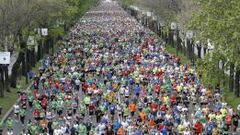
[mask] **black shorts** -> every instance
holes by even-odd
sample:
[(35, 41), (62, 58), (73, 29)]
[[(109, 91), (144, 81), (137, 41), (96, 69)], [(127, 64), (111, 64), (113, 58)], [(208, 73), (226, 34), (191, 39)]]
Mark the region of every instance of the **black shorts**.
[(93, 115), (94, 113), (95, 112), (90, 110), (89, 113), (89, 115)]

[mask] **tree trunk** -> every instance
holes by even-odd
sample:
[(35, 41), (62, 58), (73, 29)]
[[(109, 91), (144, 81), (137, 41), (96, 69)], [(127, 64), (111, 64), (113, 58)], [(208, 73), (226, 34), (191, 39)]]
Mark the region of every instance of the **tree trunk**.
[(205, 56), (207, 52), (207, 48), (205, 46), (204, 48), (204, 56)]
[(194, 46), (193, 42), (194, 44), (193, 38), (190, 43), (191, 43), (191, 52), (190, 50), (191, 56), (192, 64), (194, 67), (195, 63), (195, 57), (194, 50)]
[(230, 70), (229, 83), (229, 88), (231, 92), (233, 92), (234, 86), (234, 79), (233, 81), (234, 77), (234, 65), (232, 62), (230, 65)]
[(41, 52), (41, 57), (42, 59), (44, 55), (46, 50), (45, 49), (45, 45), (43, 37), (42, 39)]
[(25, 57), (26, 53), (24, 51), (21, 59), (22, 65), (21, 70), (22, 68), (22, 75), (24, 76), (26, 73), (26, 62)]
[(3, 74), (4, 76), (3, 71), (2, 67), (1, 66), (0, 69), (0, 97), (4, 97), (4, 79)]
[(8, 66), (6, 65), (4, 65), (3, 70), (4, 68), (5, 82), (5, 90), (8, 92), (10, 92), (9, 85), (9, 79), (8, 70)]
[(49, 38), (47, 38), (45, 45), (46, 54), (49, 54)]
[(24, 76), (25, 74), (25, 81), (27, 85), (28, 83), (28, 74), (30, 67), (28, 57), (29, 56), (28, 49), (26, 49), (25, 53), (24, 57), (25, 55), (24, 59), (25, 63), (25, 71)]
[(14, 64), (12, 70), (11, 78), (11, 82), (10, 86), (14, 88), (16, 88), (17, 80), (18, 76), (22, 74), (18, 72), (20, 71), (19, 70), (22, 60), (23, 54), (24, 53), (20, 52), (16, 62)]
[(170, 44), (173, 48), (173, 40), (172, 35), (172, 31), (170, 30), (168, 34), (168, 44)]
[[(18, 74), (18, 70), (19, 66), (15, 66), (14, 64), (12, 71), (11, 80), (11, 82), (10, 86), (14, 88), (16, 88), (17, 80)], [(19, 62), (18, 64), (20, 64)]]
[(199, 45), (197, 46), (198, 54), (198, 58), (201, 58), (201, 51), (202, 47)]
[(187, 42), (187, 55), (190, 60), (191, 58), (191, 42), (188, 38), (186, 42)]
[(238, 98), (240, 96), (239, 93), (239, 80), (240, 74), (240, 70), (237, 66), (235, 78), (235, 94)]
[(41, 42), (38, 46), (37, 59), (38, 61), (41, 60), (41, 59), (42, 55), (41, 57), (42, 51), (41, 53), (42, 49), (41, 45), (42, 47)]
[(55, 45), (55, 37), (53, 37), (52, 40), (52, 54), (54, 54), (55, 48), (54, 49)]
[(35, 54), (35, 50), (33, 49), (31, 50), (30, 51), (31, 63), (31, 67), (35, 67), (36, 61)]
[(179, 30), (177, 30), (176, 35), (176, 51), (177, 57), (179, 52), (180, 51), (181, 45), (181, 38), (179, 36)]
[(223, 86), (226, 86), (226, 79), (224, 78), (226, 78), (225, 74), (226, 76), (225, 71), (225, 63), (222, 59), (222, 73), (224, 76), (223, 82)]

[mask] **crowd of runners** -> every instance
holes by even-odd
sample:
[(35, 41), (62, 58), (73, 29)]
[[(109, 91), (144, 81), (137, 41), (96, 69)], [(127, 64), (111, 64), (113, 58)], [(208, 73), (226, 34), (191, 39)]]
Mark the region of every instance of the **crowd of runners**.
[[(35, 78), (30, 91), (20, 94), (21, 99), (20, 104), (14, 105), (14, 117), (10, 118), (6, 121), (6, 126), (9, 134), (34, 135), (199, 135), (204, 134), (209, 135), (230, 134), (240, 129), (238, 112), (235, 112), (232, 107), (223, 102), (219, 89), (207, 89), (201, 83), (194, 69), (188, 65), (181, 65), (180, 59), (167, 53), (164, 48), (160, 39), (151, 31), (140, 24), (133, 18), (128, 15), (117, 3), (109, 1), (103, 1), (95, 8), (87, 13), (71, 30), (65, 44), (59, 47), (58, 51), (52, 56), (47, 57), (43, 60), (43, 64)], [(21, 132), (14, 133), (17, 124), (24, 128)]]

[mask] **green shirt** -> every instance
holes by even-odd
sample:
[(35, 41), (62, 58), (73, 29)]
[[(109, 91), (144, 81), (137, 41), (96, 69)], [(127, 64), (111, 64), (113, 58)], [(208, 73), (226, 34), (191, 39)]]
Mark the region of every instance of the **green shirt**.
[(24, 109), (20, 109), (19, 115), (21, 116), (25, 116), (26, 114), (26, 110)]
[(87, 135), (87, 129), (85, 125), (81, 124), (78, 126), (78, 131), (79, 135)]
[(12, 129), (13, 127), (13, 120), (12, 119), (8, 119), (6, 123), (8, 128)]

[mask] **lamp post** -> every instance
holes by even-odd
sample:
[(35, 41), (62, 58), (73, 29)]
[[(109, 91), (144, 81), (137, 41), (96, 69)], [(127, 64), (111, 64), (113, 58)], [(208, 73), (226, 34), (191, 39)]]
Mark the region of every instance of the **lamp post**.
[[(236, 68), (235, 81), (235, 94), (238, 98), (240, 95), (239, 96), (240, 93), (240, 83), (239, 85), (240, 81), (240, 70), (239, 65), (236, 64)], [(239, 55), (240, 53), (240, 47), (238, 44), (237, 49), (237, 55)]]

